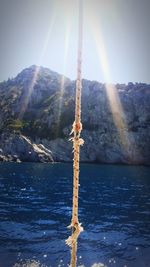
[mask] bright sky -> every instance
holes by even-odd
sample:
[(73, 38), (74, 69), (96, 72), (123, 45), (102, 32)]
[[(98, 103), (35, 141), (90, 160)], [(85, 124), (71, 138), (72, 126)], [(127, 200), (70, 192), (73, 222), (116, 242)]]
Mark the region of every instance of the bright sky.
[[(78, 13), (78, 0), (0, 0), (0, 81), (16, 76), (21, 70), (34, 64), (42, 65), (67, 76), (72, 79), (76, 78), (77, 39)], [(140, 82), (145, 82), (150, 83), (150, 19), (150, 0), (83, 0), (84, 6), (84, 24), (83, 67), (83, 77), (90, 80), (97, 80), (101, 82), (105, 82), (110, 81), (115, 83)]]

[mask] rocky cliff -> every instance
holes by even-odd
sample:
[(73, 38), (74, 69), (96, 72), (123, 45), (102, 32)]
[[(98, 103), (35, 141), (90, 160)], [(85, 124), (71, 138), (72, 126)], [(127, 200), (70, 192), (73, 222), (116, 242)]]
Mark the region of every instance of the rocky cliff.
[(1, 134), (0, 141), (1, 145), (0, 154), (0, 161), (10, 161), (19, 162), (23, 161), (30, 162), (54, 162), (51, 151), (47, 149), (41, 144), (36, 145), (38, 144), (33, 143), (26, 137), (20, 134), (12, 133), (7, 133), (9, 132)]
[[(1, 135), (0, 140), (0, 160), (15, 160), (15, 158), (22, 161), (63, 161), (67, 162), (72, 160), (72, 144), (68, 141), (72, 123), (74, 119), (75, 93), (75, 82), (52, 71), (42, 67), (32, 66), (24, 70), (14, 78), (0, 84), (0, 131)], [(132, 84), (134, 83), (111, 85), (106, 85), (93, 81), (83, 80), (82, 99), (82, 116), (83, 130), (82, 134), (85, 144), (81, 149), (81, 161), (88, 162), (120, 163), (133, 164), (150, 164), (150, 85), (140, 83)]]

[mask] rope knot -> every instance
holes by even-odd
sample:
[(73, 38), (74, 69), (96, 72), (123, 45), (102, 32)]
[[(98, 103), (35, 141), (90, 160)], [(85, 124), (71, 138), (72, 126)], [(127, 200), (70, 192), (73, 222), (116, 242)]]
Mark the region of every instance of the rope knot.
[(74, 133), (74, 134), (79, 136), (82, 130), (82, 123), (81, 122), (77, 122), (75, 120), (72, 126), (72, 130), (70, 134), (70, 135)]
[(80, 122), (76, 123), (75, 121), (74, 129), (75, 127), (75, 131), (76, 133), (80, 133), (82, 129), (82, 123)]
[(70, 247), (77, 241), (79, 234), (83, 231), (83, 227), (80, 225), (82, 224), (76, 221), (73, 221), (69, 227), (70, 228), (74, 229), (73, 230), (73, 232), (71, 236), (68, 236), (70, 237), (66, 240), (66, 244), (70, 246)]

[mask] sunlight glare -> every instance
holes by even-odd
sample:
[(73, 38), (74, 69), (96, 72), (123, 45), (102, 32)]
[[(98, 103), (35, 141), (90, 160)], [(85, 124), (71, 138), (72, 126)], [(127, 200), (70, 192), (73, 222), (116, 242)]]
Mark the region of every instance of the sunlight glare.
[(129, 150), (130, 144), (128, 136), (126, 129), (127, 129), (126, 119), (117, 89), (115, 85), (111, 84), (111, 77), (109, 65), (106, 48), (101, 29), (100, 28), (99, 22), (96, 16), (96, 14), (93, 14), (92, 19), (89, 23), (94, 40), (96, 45), (98, 56), (100, 60), (101, 65), (104, 77), (106, 82), (105, 87), (108, 99), (114, 122), (120, 138), (120, 141), (126, 155), (129, 156)]
[[(67, 16), (66, 19), (65, 23), (66, 28), (64, 42), (65, 44), (64, 49), (63, 66), (63, 73), (66, 73), (67, 66), (68, 54), (70, 38), (70, 36), (72, 24), (71, 16)], [(62, 104), (65, 86), (65, 75), (62, 75), (60, 84), (59, 101), (58, 109), (57, 122), (57, 128), (56, 132), (57, 130), (56, 136), (58, 133), (60, 121), (60, 119), (62, 108)], [(73, 13), (73, 8), (72, 11)], [(71, 12), (71, 9), (70, 10)]]
[[(67, 60), (69, 45), (69, 39), (70, 35), (71, 25), (68, 20), (67, 30), (66, 28), (65, 37), (65, 49), (64, 53), (63, 68), (63, 73), (67, 72), (66, 71)], [(60, 89), (60, 97), (59, 101), (58, 114), (58, 118), (57, 120), (59, 125), (60, 118), (62, 107), (62, 102), (64, 91), (65, 81), (65, 77), (63, 74), (61, 78)]]
[(20, 111), (19, 118), (21, 119), (23, 116), (27, 108), (29, 102), (35, 85), (38, 78), (38, 75), (40, 70), (40, 66), (41, 66), (45, 56), (48, 46), (50, 38), (54, 24), (56, 16), (56, 9), (53, 9), (53, 16), (51, 18), (50, 25), (48, 29), (48, 31), (46, 35), (45, 40), (43, 44), (43, 48), (42, 48), (40, 56), (39, 54), (39, 59), (38, 66), (36, 66), (36, 68), (33, 74), (33, 76), (27, 92), (26, 91), (26, 95), (24, 97), (22, 105)]
[(36, 83), (38, 76), (40, 67), (38, 66), (36, 66), (36, 68), (33, 74), (33, 76), (30, 84), (27, 91), (26, 91), (24, 96), (23, 97), (25, 98), (23, 98), (20, 110), (19, 119), (22, 119), (24, 114), (25, 113), (31, 97), (35, 83)]

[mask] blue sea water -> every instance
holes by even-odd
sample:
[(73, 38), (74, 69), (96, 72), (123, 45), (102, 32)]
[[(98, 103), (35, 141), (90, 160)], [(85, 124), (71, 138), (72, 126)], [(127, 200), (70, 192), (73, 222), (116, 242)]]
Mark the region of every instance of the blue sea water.
[[(70, 259), (70, 252), (69, 247), (65, 244), (65, 240), (71, 234), (67, 228), (71, 220), (72, 198), (72, 164), (66, 164), (9, 163), (0, 163), (0, 267), (25, 266), (40, 266), (55, 267), (68, 266)], [(79, 237), (78, 241), (77, 262), (77, 266), (86, 266), (84, 267), (99, 266), (102, 262), (105, 266), (128, 267), (137, 267), (150, 266), (150, 168), (139, 166), (103, 165), (97, 165), (81, 164), (80, 178), (79, 203), (79, 218), (82, 223), (84, 230)]]

